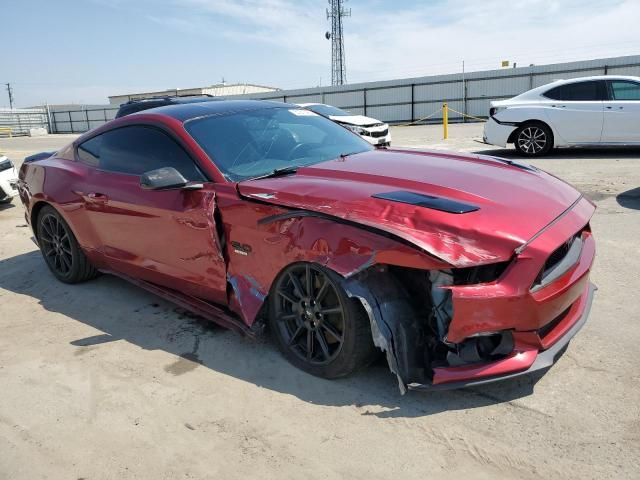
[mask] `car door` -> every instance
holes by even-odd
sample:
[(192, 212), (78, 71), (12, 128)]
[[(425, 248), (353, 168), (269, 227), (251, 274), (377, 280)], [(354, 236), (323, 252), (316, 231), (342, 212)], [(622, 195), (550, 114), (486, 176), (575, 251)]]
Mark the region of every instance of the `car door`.
[(555, 143), (578, 144), (582, 143), (595, 144), (601, 142), (604, 114), (604, 108), (603, 101), (606, 97), (606, 85), (604, 81), (593, 80), (565, 84), (552, 88), (543, 95), (553, 101), (547, 103), (546, 111), (547, 117), (556, 134), (562, 137)]
[[(165, 131), (152, 126), (134, 125), (110, 130), (77, 146), (78, 159), (91, 166), (82, 195), (88, 219), (100, 242), (99, 248), (109, 265), (114, 271), (151, 282), (218, 303), (226, 304), (226, 267), (216, 233), (216, 221), (214, 216), (215, 196), (213, 184), (208, 182), (188, 153)], [(202, 183), (203, 188), (195, 190), (178, 189), (157, 191), (141, 189), (140, 174), (162, 167), (175, 167), (186, 179)]]
[(640, 143), (640, 82), (628, 80), (608, 80), (609, 94), (609, 99), (605, 101), (603, 134), (602, 141), (606, 143)]

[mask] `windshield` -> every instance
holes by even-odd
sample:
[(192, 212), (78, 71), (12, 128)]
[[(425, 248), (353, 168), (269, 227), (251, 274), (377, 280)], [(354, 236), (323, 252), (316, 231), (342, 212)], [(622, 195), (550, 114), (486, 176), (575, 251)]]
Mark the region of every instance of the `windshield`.
[(266, 175), (278, 169), (296, 167), (319, 163), (346, 155), (372, 150), (372, 146), (357, 135), (327, 119), (307, 110), (276, 107), (240, 112), (227, 115), (205, 117), (186, 122), (185, 128), (207, 154), (229, 181), (237, 181)]
[(310, 105), (304, 108), (312, 111), (324, 116), (351, 116), (352, 114), (333, 106), (321, 104), (317, 104), (315, 105)]

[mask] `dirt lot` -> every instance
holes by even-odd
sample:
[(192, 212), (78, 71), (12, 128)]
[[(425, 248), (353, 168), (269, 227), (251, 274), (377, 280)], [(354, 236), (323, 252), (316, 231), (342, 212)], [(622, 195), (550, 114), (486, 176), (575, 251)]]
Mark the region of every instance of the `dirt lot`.
[[(395, 380), (382, 363), (343, 381), (326, 381), (303, 374), (285, 362), (268, 341), (254, 342), (198, 320), (170, 304), (108, 275), (75, 287), (54, 281), (35, 247), (18, 201), (0, 212), (0, 479), (58, 479), (353, 478), (477, 478), (640, 479), (640, 254), (640, 150), (630, 150), (565, 150), (533, 163), (573, 183), (599, 205), (592, 223), (599, 247), (592, 278), (598, 287), (590, 321), (572, 342), (567, 352), (546, 375), (466, 390), (400, 396)], [(394, 128), (394, 144), (498, 153), (513, 158), (513, 151), (491, 150), (471, 139), (481, 135), (480, 125), (453, 125), (449, 141), (440, 140), (440, 127)], [(24, 155), (65, 145), (71, 136), (0, 139), (0, 149), (20, 164)]]

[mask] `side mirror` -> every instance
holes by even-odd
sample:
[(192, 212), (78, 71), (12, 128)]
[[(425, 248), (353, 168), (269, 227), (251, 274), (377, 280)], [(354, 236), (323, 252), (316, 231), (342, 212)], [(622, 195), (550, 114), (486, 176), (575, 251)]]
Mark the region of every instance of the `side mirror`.
[(140, 178), (140, 184), (141, 188), (151, 190), (184, 189), (197, 189), (202, 188), (202, 184), (192, 184), (179, 172), (174, 167), (165, 167), (145, 172)]

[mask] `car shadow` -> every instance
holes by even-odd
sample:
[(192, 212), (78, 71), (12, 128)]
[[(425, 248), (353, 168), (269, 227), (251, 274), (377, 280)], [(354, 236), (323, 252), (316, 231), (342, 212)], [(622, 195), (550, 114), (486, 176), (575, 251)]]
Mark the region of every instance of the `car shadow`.
[(616, 196), (616, 200), (620, 206), (627, 208), (632, 209), (640, 210), (640, 186), (621, 193)]
[(356, 406), (362, 414), (383, 417), (418, 417), (450, 410), (469, 409), (513, 401), (531, 394), (542, 374), (535, 374), (495, 384), (459, 390), (424, 392), (411, 391), (405, 396), (400, 395), (395, 377), (389, 371), (382, 357), (370, 367), (347, 378), (331, 381), (311, 376), (290, 365), (267, 338), (253, 340), (228, 331), (177, 307), (116, 277), (104, 275), (83, 284), (69, 285), (56, 281), (43, 262), (39, 250), (0, 260), (0, 288), (18, 294), (33, 297), (46, 311), (63, 314), (69, 322), (81, 322), (103, 333), (73, 340), (68, 346), (77, 355), (99, 350), (104, 344), (116, 341), (126, 341), (145, 350), (162, 350), (175, 356), (169, 364), (157, 366), (176, 378), (198, 368), (207, 368), (277, 392), (293, 395), (306, 402), (330, 406)]
[(574, 159), (585, 159), (632, 158), (637, 159), (640, 154), (640, 148), (636, 147), (603, 147), (575, 148), (560, 148), (554, 149), (545, 156), (533, 159), (528, 158), (521, 155), (513, 148), (495, 148), (488, 146), (484, 149), (479, 148), (472, 153), (487, 155), (492, 155), (505, 158), (515, 159), (519, 159), (523, 161), (534, 160), (557, 159), (571, 158)]
[(0, 211), (9, 210), (13, 208), (15, 208), (15, 204), (13, 203), (0, 203)]

